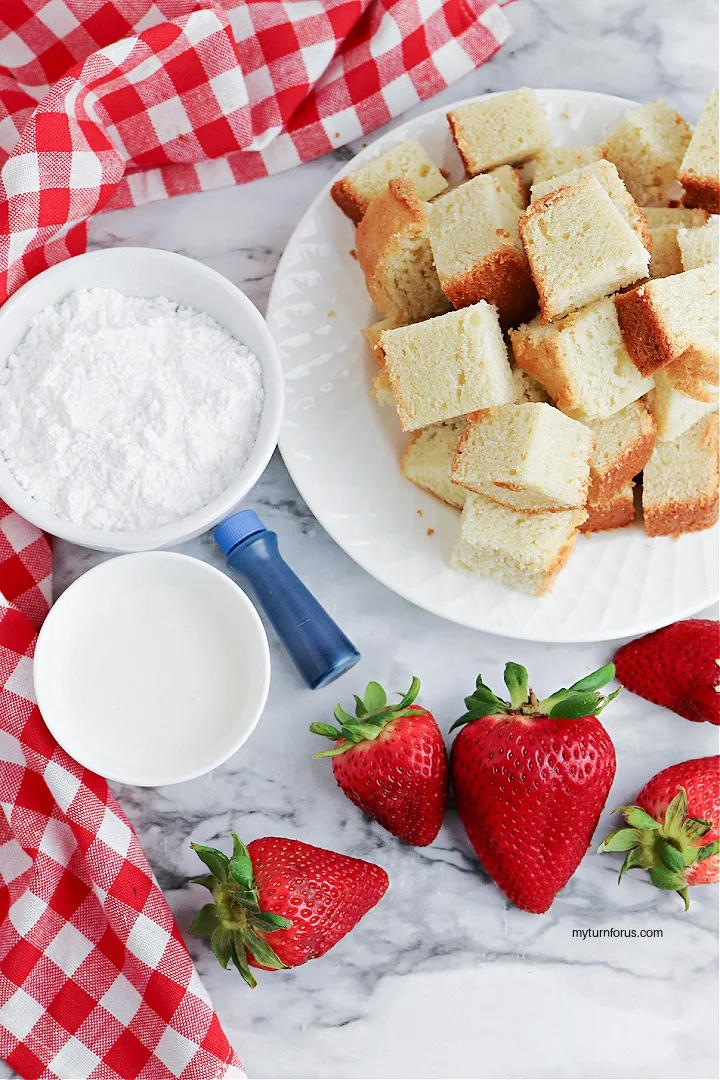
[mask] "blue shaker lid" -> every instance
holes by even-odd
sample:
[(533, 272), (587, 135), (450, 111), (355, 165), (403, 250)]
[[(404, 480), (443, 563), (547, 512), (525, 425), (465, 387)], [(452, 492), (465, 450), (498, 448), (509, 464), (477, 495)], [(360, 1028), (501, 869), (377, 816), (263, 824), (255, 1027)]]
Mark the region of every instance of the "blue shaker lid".
[(241, 542), (252, 535), (265, 531), (265, 527), (253, 510), (247, 509), (234, 514), (218, 525), (213, 532), (215, 540), (226, 555)]

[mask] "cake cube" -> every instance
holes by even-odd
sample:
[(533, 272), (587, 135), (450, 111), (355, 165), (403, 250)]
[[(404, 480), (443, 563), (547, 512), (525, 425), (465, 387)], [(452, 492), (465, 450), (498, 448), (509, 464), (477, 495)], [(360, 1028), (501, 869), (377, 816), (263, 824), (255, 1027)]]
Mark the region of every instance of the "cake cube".
[(677, 237), (683, 270), (689, 270), (719, 262), (720, 256), (720, 234), (718, 217), (715, 217), (704, 226), (697, 228), (692, 228), (679, 227)]
[(650, 412), (643, 401), (635, 401), (622, 410), (603, 420), (586, 421), (586, 425), (595, 437), (595, 449), (590, 468), (590, 485), (588, 503), (597, 506), (608, 504), (643, 469), (653, 451), (656, 440), (656, 424)]
[(533, 90), (526, 88), (520, 88), (513, 91), (496, 95), (483, 101), (461, 106), (447, 114), (452, 135), (468, 174), (472, 176), (503, 164), (517, 164), (525, 161), (551, 142), (551, 135), (544, 109)]
[(577, 184), (554, 191), (532, 204), (520, 219), (519, 230), (538, 292), (542, 316), (547, 321), (552, 321), (647, 276), (649, 253), (596, 178), (590, 175), (582, 178)]
[(513, 367), (511, 362), (512, 374), (516, 390), (515, 403), (531, 403), (535, 402), (552, 403), (547, 393), (542, 385), (533, 377), (519, 367)]
[(624, 347), (613, 299), (599, 300), (553, 324), (544, 323), (539, 318), (510, 332), (515, 363), (534, 377), (545, 389), (559, 409), (578, 420), (609, 417), (652, 389), (653, 381), (641, 375)]
[(651, 230), (666, 225), (682, 226), (688, 228), (702, 226), (708, 222), (710, 215), (702, 209), (691, 209), (683, 207), (643, 207), (642, 212)]
[(432, 204), (429, 214), (429, 237), (435, 264), (442, 288), (457, 309), (485, 300), (497, 308), (501, 326), (505, 328), (532, 317), (537, 308), (537, 294), (518, 232), (519, 209), (503, 189), (497, 179), (484, 175), (467, 181)]
[(718, 136), (718, 91), (714, 89), (709, 96), (681, 163), (678, 178), (685, 189), (683, 200), (685, 206), (702, 208), (713, 214), (720, 214), (720, 178)]
[(649, 229), (652, 241), (652, 252), (649, 267), (649, 277), (654, 278), (659, 278), (671, 276), (682, 272), (683, 268), (678, 238), (679, 225), (675, 224), (667, 224)]
[(589, 499), (587, 506), (587, 519), (580, 527), (580, 532), (589, 533), (614, 530), (631, 524), (635, 521), (634, 484), (630, 480), (607, 500), (596, 503)]
[(652, 251), (652, 241), (649, 226), (643, 212), (628, 191), (620, 177), (614, 164), (603, 159), (540, 183), (536, 180), (532, 187), (532, 200), (536, 201), (553, 191), (576, 184), (585, 177), (594, 176), (613, 201), (617, 208), (648, 251)]
[(718, 415), (714, 414), (702, 419), (673, 442), (659, 441), (643, 474), (643, 510), (645, 529), (649, 536), (678, 535), (710, 528), (718, 519), (718, 489), (720, 478), (718, 467)]
[(607, 158), (615, 164), (621, 177), (631, 194), (640, 205), (667, 202), (668, 189), (675, 182), (686, 150), (691, 139), (691, 129), (685, 120), (663, 100), (656, 100), (626, 112), (605, 142), (604, 147)]
[(539, 151), (535, 157), (535, 167), (533, 179), (533, 186), (539, 185), (546, 181), (562, 176), (572, 171), (602, 160), (605, 156), (602, 147), (594, 146), (582, 147), (547, 147)]
[(441, 288), (435, 268), (427, 232), (429, 205), (418, 198), (411, 180), (390, 180), (385, 190), (372, 201), (357, 227), (356, 246), (358, 260), (365, 277), (367, 290), (377, 309), (385, 313), (398, 324), (405, 324), (425, 319), (449, 311), (451, 306)]
[(356, 223), (361, 220), (371, 201), (385, 190), (391, 179), (406, 179), (412, 181), (419, 199), (429, 200), (447, 188), (449, 183), (420, 144), (415, 139), (408, 139), (384, 152), (360, 168), (349, 173), (334, 183), (331, 189), (331, 197), (344, 213)]
[(678, 360), (688, 368), (688, 374), (711, 380), (717, 378), (718, 350), (718, 267), (713, 265), (691, 270), (665, 278), (651, 280), (628, 292), (615, 296), (614, 301), (624, 344), (635, 365), (642, 375), (649, 376), (662, 367)]
[(392, 392), (403, 431), (411, 431), (494, 405), (514, 401), (515, 389), (506, 348), (495, 309), (482, 301), (475, 305), (409, 326), (383, 332), (378, 344), (387, 365)]
[(654, 375), (655, 387), (647, 396), (646, 401), (655, 421), (658, 441), (674, 441), (703, 417), (718, 409), (717, 388), (708, 383), (704, 384), (704, 400), (699, 400), (678, 390), (662, 368)]
[(488, 171), (487, 175), (495, 179), (520, 210), (524, 210), (528, 206), (530, 199), (529, 190), (517, 169), (509, 165), (502, 165)]
[(581, 508), (585, 505), (590, 481), (590, 464), (594, 450), (594, 437), (587, 427), (544, 403), (509, 404), (481, 412), (469, 418), (466, 430), (458, 444), (452, 468), (453, 482), (504, 505), (523, 512), (558, 511)]
[(464, 504), (467, 493), (465, 489), (453, 483), (451, 477), (452, 463), (458, 442), (466, 427), (466, 417), (460, 417), (442, 424), (435, 424), (412, 434), (402, 457), (400, 467), (403, 474), (406, 478), (451, 506), (461, 508)]
[(514, 589), (539, 596), (549, 592), (558, 573), (566, 563), (575, 545), (578, 529), (587, 516), (584, 509), (559, 512), (523, 513), (498, 504), (478, 494), (468, 494), (462, 512), (459, 530), (451, 556), (451, 566), (494, 579)]

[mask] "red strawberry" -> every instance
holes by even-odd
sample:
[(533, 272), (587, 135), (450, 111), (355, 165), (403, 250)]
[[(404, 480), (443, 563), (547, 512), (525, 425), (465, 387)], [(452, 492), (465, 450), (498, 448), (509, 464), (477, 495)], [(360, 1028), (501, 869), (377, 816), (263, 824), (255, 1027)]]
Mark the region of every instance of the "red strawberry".
[(225, 969), (231, 959), (251, 988), (257, 985), (248, 965), (272, 970), (295, 967), (327, 953), (382, 898), (388, 886), (388, 876), (380, 866), (290, 839), (271, 837), (254, 840), (246, 847), (233, 832), (233, 854), (230, 859), (220, 850), (197, 844), (191, 845), (211, 873), (191, 880), (211, 890), (215, 901), (200, 908), (189, 931), (196, 936), (210, 935), (212, 951)]
[(420, 688), (420, 681), (414, 677), (409, 692), (395, 705), (388, 705), (385, 690), (376, 682), (369, 682), (363, 700), (356, 696), (356, 718), (337, 705), (334, 713), (340, 729), (324, 723), (312, 723), (310, 731), (335, 740), (335, 747), (315, 757), (332, 756), (334, 776), (339, 786), (351, 801), (394, 835), (414, 846), (428, 846), (436, 837), (442, 824), (447, 802), (447, 758), (442, 735), (434, 718), (426, 709), (414, 704)]
[(707, 721), (720, 726), (720, 624), (715, 620), (704, 619), (677, 622), (629, 643), (621, 648), (614, 657), (618, 681), (628, 689), (654, 703), (665, 707), (692, 721)]
[(628, 826), (611, 833), (600, 846), (599, 852), (628, 851), (618, 879), (629, 869), (639, 868), (648, 870), (652, 883), (660, 889), (677, 891), (684, 901), (686, 910), (689, 906), (688, 886), (718, 882), (720, 871), (720, 756), (711, 756), (691, 760), (674, 765), (655, 775), (638, 794), (635, 805), (620, 807), (617, 812), (623, 813)]
[(469, 711), (453, 726), (465, 725), (451, 748), (451, 772), (457, 807), (470, 842), (488, 872), (513, 903), (529, 912), (544, 913), (575, 871), (589, 845), (615, 775), (615, 753), (612, 741), (596, 716), (619, 691), (604, 699), (597, 691), (614, 677), (611, 664), (540, 702), (528, 687), (528, 676), (524, 667), (511, 663), (504, 670), (511, 701), (500, 700), (478, 677), (475, 692), (464, 700)]

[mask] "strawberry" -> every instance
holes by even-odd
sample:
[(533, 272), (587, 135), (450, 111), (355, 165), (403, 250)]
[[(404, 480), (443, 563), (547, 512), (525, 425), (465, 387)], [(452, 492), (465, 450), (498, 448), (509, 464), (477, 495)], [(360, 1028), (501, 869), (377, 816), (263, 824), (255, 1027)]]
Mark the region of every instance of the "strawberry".
[(382, 898), (388, 886), (388, 875), (377, 865), (294, 840), (275, 837), (254, 840), (246, 847), (233, 832), (233, 854), (230, 859), (220, 850), (198, 844), (191, 845), (211, 873), (190, 880), (211, 890), (215, 902), (204, 905), (194, 918), (189, 932), (196, 936), (210, 935), (211, 950), (225, 969), (231, 959), (250, 987), (257, 985), (248, 965), (273, 970), (295, 967), (327, 953)]
[(627, 851), (619, 877), (620, 882), (627, 869), (638, 868), (647, 870), (654, 885), (663, 890), (674, 890), (683, 898), (686, 911), (689, 907), (688, 886), (718, 882), (720, 869), (720, 755), (686, 761), (672, 766), (655, 775), (638, 794), (635, 805), (621, 807), (615, 812), (622, 813), (628, 826), (610, 833), (598, 848), (600, 852)]
[(388, 704), (385, 690), (376, 682), (369, 682), (363, 700), (356, 695), (356, 717), (352, 716), (337, 705), (334, 714), (340, 727), (319, 723), (311, 724), (310, 731), (335, 740), (334, 748), (314, 756), (333, 758), (333, 772), (338, 785), (351, 801), (394, 835), (411, 845), (427, 846), (436, 838), (442, 823), (447, 803), (447, 758), (442, 734), (432, 715), (425, 709), (414, 703), (420, 690), (420, 680), (413, 678), (410, 689), (395, 706)]
[(505, 667), (505, 681), (511, 701), (501, 700), (478, 677), (475, 692), (465, 699), (467, 711), (452, 727), (464, 726), (451, 749), (451, 773), (458, 811), (471, 844), (489, 874), (513, 903), (529, 912), (544, 913), (573, 874), (588, 848), (615, 774), (615, 747), (596, 716), (619, 691), (604, 699), (597, 691), (613, 678), (614, 668), (610, 664), (540, 702), (529, 688), (527, 670), (511, 662)]
[(618, 681), (634, 693), (656, 704), (663, 706), (692, 721), (706, 721), (720, 726), (720, 625), (717, 620), (698, 619), (678, 622), (631, 642), (620, 648), (614, 658)]

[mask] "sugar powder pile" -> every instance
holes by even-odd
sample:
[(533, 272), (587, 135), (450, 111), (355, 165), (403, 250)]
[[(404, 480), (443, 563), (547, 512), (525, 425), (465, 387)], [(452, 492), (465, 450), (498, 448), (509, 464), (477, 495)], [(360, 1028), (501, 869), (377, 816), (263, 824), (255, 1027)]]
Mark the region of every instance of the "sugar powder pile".
[(207, 505), (235, 479), (249, 456), (257, 436), (263, 400), (262, 371), (256, 356), (207, 315), (162, 298), (126, 297), (112, 289), (96, 288), (78, 292), (35, 315), (23, 340), (0, 372), (0, 449), (15, 479), (34, 499), (66, 521), (103, 530), (135, 531), (174, 522)]

